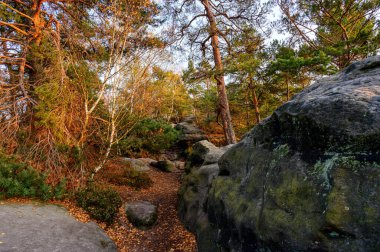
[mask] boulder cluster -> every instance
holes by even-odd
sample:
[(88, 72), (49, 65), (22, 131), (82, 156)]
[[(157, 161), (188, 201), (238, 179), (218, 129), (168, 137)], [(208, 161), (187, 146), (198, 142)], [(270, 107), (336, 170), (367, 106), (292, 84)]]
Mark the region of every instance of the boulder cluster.
[(380, 55), (353, 64), (339, 74), (318, 81), (297, 95), (290, 101), (279, 108), (268, 118), (255, 127), (236, 145), (230, 148), (219, 158), (225, 150), (216, 147), (207, 142), (197, 143), (186, 165), (187, 173), (180, 194), (180, 216), (187, 227), (196, 234), (199, 251), (380, 251)]

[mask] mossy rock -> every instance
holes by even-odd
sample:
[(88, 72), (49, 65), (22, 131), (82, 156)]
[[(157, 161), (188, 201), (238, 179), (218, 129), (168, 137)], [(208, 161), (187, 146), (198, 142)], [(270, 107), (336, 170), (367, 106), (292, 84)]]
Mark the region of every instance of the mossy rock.
[(151, 165), (156, 168), (160, 170), (160, 171), (167, 172), (172, 172), (176, 170), (176, 166), (175, 165), (172, 161), (168, 160), (163, 160), (155, 163), (152, 163)]
[[(181, 191), (185, 193), (182, 208), (187, 210), (185, 223), (197, 223), (193, 226), (200, 247), (224, 251), (380, 251), (380, 55), (353, 64), (341, 73), (319, 81), (307, 88), (287, 103), (276, 110), (272, 116), (262, 122), (245, 136), (240, 142), (225, 153), (218, 161), (220, 170), (218, 175), (205, 183), (200, 174), (201, 164), (194, 155), (188, 164), (189, 175)], [(205, 221), (210, 233), (202, 238), (202, 230), (208, 230), (199, 224), (199, 220)]]

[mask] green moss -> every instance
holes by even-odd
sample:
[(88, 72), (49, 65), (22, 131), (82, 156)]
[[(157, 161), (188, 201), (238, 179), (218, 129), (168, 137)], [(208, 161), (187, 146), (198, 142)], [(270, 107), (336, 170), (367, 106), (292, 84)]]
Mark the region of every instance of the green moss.
[(377, 187), (379, 175), (378, 164), (358, 161), (355, 157), (334, 153), (326, 160), (320, 161), (313, 166), (299, 159), (297, 155), (291, 156), (289, 146), (281, 145), (271, 152), (258, 148), (250, 149), (248, 154), (238, 148), (234, 151), (230, 151), (222, 162), (226, 170), (231, 171), (230, 176), (219, 176), (213, 182), (208, 199), (208, 212), (220, 229), (224, 231), (238, 229), (243, 225), (248, 226), (264, 242), (283, 242), (284, 240), (301, 248), (311, 248), (312, 242), (317, 239), (328, 247), (332, 244), (332, 240), (346, 239), (351, 242), (351, 237), (362, 235), (363, 230), (372, 230), (374, 223), (379, 223), (379, 215), (376, 211), (378, 196)]
[(233, 197), (236, 196), (235, 192), (233, 191), (236, 191), (236, 182), (231, 179), (227, 178), (220, 177), (216, 177), (213, 182), (212, 187), (212, 193), (214, 198), (218, 199), (225, 198), (226, 195), (229, 195), (229, 197)]
[(334, 187), (332, 191), (329, 194), (327, 198), (328, 205), (328, 209), (326, 213), (326, 222), (338, 228), (344, 229), (342, 225), (352, 222), (352, 216), (349, 211), (350, 208), (344, 194), (336, 187)]
[(187, 204), (194, 201), (194, 198), (198, 197), (197, 196), (196, 192), (195, 192), (192, 190), (186, 190), (182, 195), (183, 200), (186, 202), (187, 202)]
[[(282, 179), (280, 184), (271, 185), (267, 192), (266, 199), (266, 206), (263, 210), (263, 226), (264, 233), (269, 236), (275, 236), (281, 233), (289, 238), (294, 240), (300, 243), (304, 241), (309, 240), (309, 236), (318, 231), (322, 224), (322, 220), (320, 214), (323, 210), (323, 196), (319, 194), (317, 186), (314, 182), (297, 176), (290, 172), (282, 174)], [(277, 237), (266, 237), (267, 240), (275, 239)]]
[(364, 208), (364, 212), (365, 218), (368, 224), (374, 224), (378, 223), (378, 222), (380, 218), (380, 213), (378, 209), (374, 207), (372, 207), (368, 206)]
[(199, 183), (199, 179), (200, 179), (198, 175), (193, 173), (190, 173), (184, 177), (182, 184), (178, 192), (179, 197), (185, 198), (184, 199), (185, 201), (190, 202), (191, 200), (189, 192), (191, 192), (193, 197), (194, 195), (195, 197), (195, 193), (198, 191), (197, 186)]
[(166, 160), (162, 160), (164, 161), (158, 161), (154, 166), (160, 170), (160, 171), (167, 172), (173, 172), (175, 170), (175, 166), (173, 162)]
[[(233, 220), (237, 226), (241, 225), (238, 223), (243, 223), (252, 203), (244, 197), (239, 190), (240, 184), (238, 180), (234, 180), (230, 178), (224, 177), (217, 177), (213, 183), (212, 190), (210, 191), (209, 198), (214, 204), (213, 204), (216, 208), (217, 215), (223, 215), (227, 213), (220, 212), (224, 209), (228, 209), (226, 211), (229, 216), (233, 216)], [(219, 205), (223, 203), (223, 207)]]
[(335, 164), (334, 170), (332, 171), (331, 176), (333, 179), (333, 185), (332, 189), (329, 193), (327, 199), (326, 222), (331, 225), (345, 232), (355, 234), (359, 230), (364, 228), (366, 229), (378, 222), (380, 218), (376, 204), (376, 197), (379, 193), (378, 187), (376, 186), (379, 182), (379, 175), (378, 164), (358, 161), (351, 157), (341, 157)]
[(287, 239), (300, 244), (305, 242), (309, 240), (320, 228), (322, 224), (322, 219), (315, 215), (306, 214), (302, 212), (298, 212), (294, 214), (279, 209), (273, 208), (275, 209), (266, 209), (263, 213), (262, 220), (262, 224), (259, 232), (262, 236), (263, 240), (272, 241), (280, 236), (283, 240), (285, 236)]
[(317, 190), (313, 184), (309, 181), (300, 178), (289, 176), (284, 176), (281, 184), (275, 187), (268, 192), (274, 199), (279, 206), (290, 211), (294, 211), (301, 210), (307, 212), (311, 212), (316, 209), (318, 209), (318, 201), (314, 200), (317, 198)]

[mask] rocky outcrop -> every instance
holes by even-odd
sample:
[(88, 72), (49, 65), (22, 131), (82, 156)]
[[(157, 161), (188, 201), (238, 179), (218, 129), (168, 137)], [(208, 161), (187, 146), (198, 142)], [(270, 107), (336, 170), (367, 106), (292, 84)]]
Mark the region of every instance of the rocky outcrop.
[(135, 226), (142, 229), (147, 229), (154, 225), (156, 223), (157, 219), (157, 207), (149, 202), (145, 201), (138, 201), (134, 202), (130, 202), (125, 204), (125, 209), (128, 220)]
[[(379, 251), (380, 245), (380, 57), (376, 56), (353, 64), (337, 75), (323, 79), (312, 85), (275, 111), (273, 115), (261, 123), (245, 136), (243, 140), (224, 154), (218, 161), (219, 170), (212, 178), (199, 179), (199, 171), (192, 168), (185, 179), (186, 184), (182, 191), (180, 206), (181, 216), (187, 226), (197, 234), (199, 251)], [(203, 219), (203, 225), (199, 223), (198, 217)]]
[(179, 140), (179, 145), (188, 147), (197, 142), (203, 140), (207, 139), (207, 138), (203, 131), (198, 128), (195, 124), (195, 118), (196, 117), (190, 116), (186, 118), (185, 118), (183, 122), (179, 123), (174, 127), (181, 132), (181, 134)]
[[(207, 195), (212, 182), (219, 173), (219, 167), (217, 163), (219, 159), (232, 145), (220, 148), (205, 140), (203, 140), (193, 145), (192, 151), (185, 165), (186, 167), (186, 172), (189, 173), (185, 177), (180, 190), (179, 211), (180, 217), (185, 224), (191, 231), (196, 233), (198, 238), (198, 242), (205, 238), (207, 243), (209, 239), (208, 234), (212, 234), (214, 232), (207, 232), (210, 227), (206, 212), (203, 211), (203, 207), (206, 203)], [(206, 249), (202, 251), (211, 251)], [(202, 247), (198, 247), (200, 250)]]
[(206, 140), (205, 140), (198, 142), (193, 145), (192, 148), (193, 149), (189, 156), (187, 160), (186, 166), (188, 169), (192, 167), (196, 167), (204, 165), (213, 164), (217, 163), (219, 159), (228, 149), (232, 147), (232, 145), (228, 146), (221, 147), (217, 147), (213, 144)]
[(76, 251), (91, 252), (95, 251), (116, 252), (117, 248), (115, 244), (101, 228), (95, 222), (83, 223), (78, 221), (69, 214), (66, 209), (58, 206), (38, 203), (18, 204), (11, 204), (4, 202), (0, 202), (0, 217), (1, 221), (0, 230), (0, 251)]

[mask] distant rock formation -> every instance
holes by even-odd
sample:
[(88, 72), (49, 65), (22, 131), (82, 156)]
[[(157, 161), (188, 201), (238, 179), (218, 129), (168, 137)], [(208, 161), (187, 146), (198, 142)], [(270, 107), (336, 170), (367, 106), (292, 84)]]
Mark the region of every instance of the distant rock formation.
[(181, 132), (180, 139), (180, 144), (188, 146), (190, 146), (195, 143), (199, 141), (207, 139), (207, 138), (203, 131), (196, 126), (195, 123), (195, 117), (191, 116), (184, 118), (184, 120), (176, 125), (175, 128)]
[(180, 197), (180, 215), (185, 224), (197, 235), (199, 251), (380, 251), (380, 245), (380, 57), (378, 56), (354, 63), (337, 75), (320, 80), (297, 95), (289, 102), (282, 106), (245, 136), (243, 140), (225, 153), (216, 164), (199, 168), (188, 167), (189, 173), (185, 178)]

